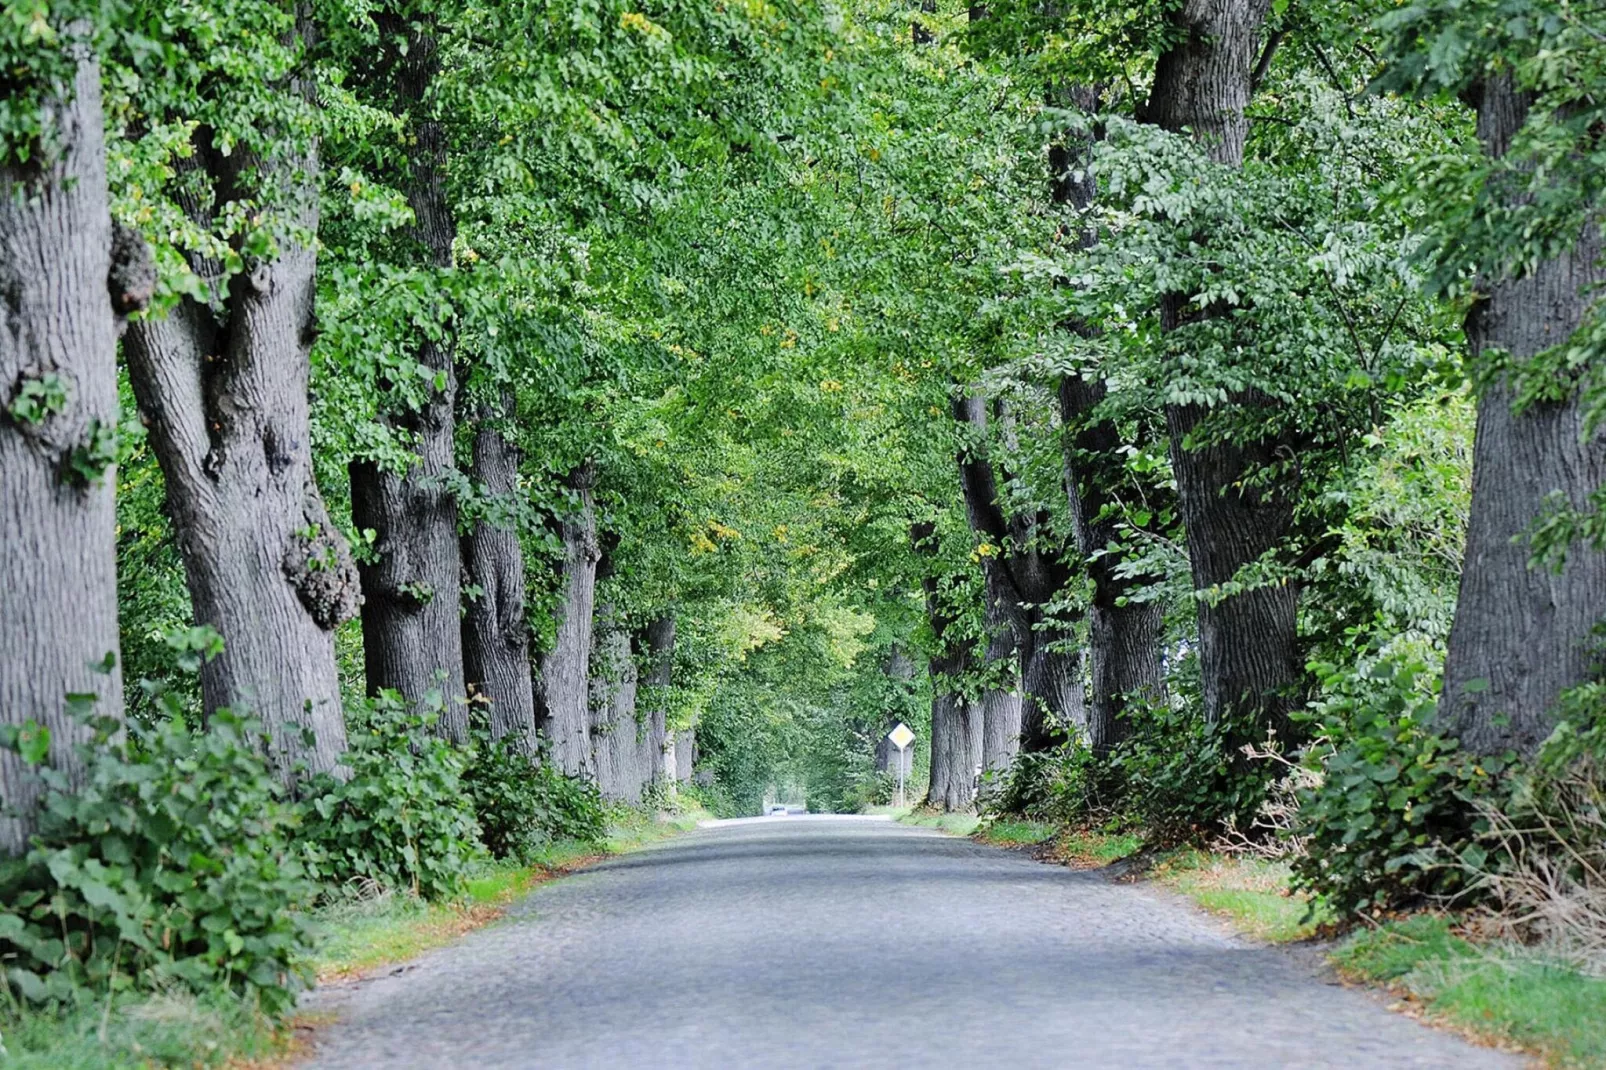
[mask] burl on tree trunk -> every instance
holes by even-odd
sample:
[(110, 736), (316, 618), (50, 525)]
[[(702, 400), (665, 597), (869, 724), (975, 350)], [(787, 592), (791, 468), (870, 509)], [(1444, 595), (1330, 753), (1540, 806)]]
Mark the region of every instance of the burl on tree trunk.
[[(49, 732), (48, 761), (75, 781), (82, 772), (74, 747), (94, 734), (69, 712), (68, 695), (83, 695), (92, 714), (120, 719), (123, 709), (117, 624), (113, 452), (118, 414), (115, 347), (122, 316), (146, 305), (154, 290), (155, 272), (142, 242), (125, 232), (114, 242), (108, 202), (99, 68), (86, 44), (67, 42), (80, 50), (75, 80), (41, 104), (49, 145), (29, 163), (0, 165), (0, 321), (0, 720), (11, 726), (34, 721)], [(0, 856), (24, 850), (42, 785), (17, 752), (0, 748)]]
[[(1529, 530), (1545, 510), (1561, 502), (1574, 509), (1589, 510), (1589, 495), (1606, 484), (1606, 438), (1587, 428), (1583, 402), (1576, 393), (1560, 403), (1537, 403), (1518, 414), (1509, 375), (1501, 375), (1479, 397), (1473, 461), (1471, 507), (1459, 597), (1449, 644), (1440, 714), (1448, 732), (1477, 754), (1511, 751), (1530, 757), (1554, 727), (1559, 692), (1590, 679), (1600, 666), (1594, 628), (1606, 615), (1606, 553), (1584, 545), (1570, 546), (1562, 570), (1530, 565)], [(1483, 298), (1468, 313), (1466, 332), (1473, 361), (1496, 349), (1519, 363), (1567, 341), (1588, 315), (1606, 281), (1598, 220), (1591, 220), (1577, 245), (1568, 254), (1540, 264), (1524, 277), (1485, 281)], [(1491, 77), (1483, 86), (1476, 130), (1488, 156), (1502, 157), (1527, 118), (1528, 100), (1504, 77)]]

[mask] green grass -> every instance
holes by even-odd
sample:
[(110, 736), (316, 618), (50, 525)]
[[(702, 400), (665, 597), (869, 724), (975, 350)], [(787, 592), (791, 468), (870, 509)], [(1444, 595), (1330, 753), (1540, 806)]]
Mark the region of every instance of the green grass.
[(1058, 828), (1053, 824), (1029, 820), (1000, 818), (987, 823), (977, 830), (975, 837), (982, 842), (1000, 846), (1021, 846), (1039, 844), (1054, 838)]
[(1321, 926), (1333, 920), (1331, 913), (1319, 903), (1313, 914), (1308, 897), (1290, 890), (1291, 871), (1285, 863), (1185, 849), (1175, 852), (1162, 860), (1150, 874), (1154, 880), (1187, 896), (1207, 910), (1227, 918), (1248, 935), (1274, 944), (1312, 938)]
[(1355, 934), (1343, 942), (1331, 957), (1341, 970), (1353, 978), (1392, 985), (1420, 1000), (1431, 1016), (1485, 1037), (1513, 1041), (1542, 1055), (1551, 1066), (1606, 1067), (1606, 981), (1586, 977), (1524, 948), (1508, 945), (1478, 945), (1456, 936), (1448, 919), (1436, 916), (1418, 916)]
[(1143, 847), (1143, 837), (1133, 833), (1113, 833), (1092, 829), (1066, 829), (1061, 831), (1054, 848), (1054, 856), (1063, 863), (1079, 868), (1095, 868), (1110, 864), (1135, 853)]
[(316, 968), (321, 981), (359, 976), (379, 967), (401, 962), (448, 943), (498, 917), (507, 905), (539, 885), (600, 857), (627, 852), (694, 828), (706, 814), (699, 811), (667, 817), (623, 808), (612, 815), (607, 834), (601, 842), (561, 840), (549, 844), (526, 863), (494, 862), (468, 882), (465, 896), (457, 902), (430, 904), (399, 896), (384, 896), (369, 900), (335, 904), (318, 912), (325, 929)]
[(59, 1012), (0, 1013), (0, 1034), (5, 1049), (0, 1064), (8, 1070), (127, 1070), (131, 1067), (160, 1066), (190, 1067), (247, 1066), (254, 1062), (271, 1064), (291, 1053), (293, 1031), (279, 1027), (237, 1000), (220, 996), (208, 1001), (185, 994), (117, 998), (109, 1007), (104, 1004)]
[(896, 818), (899, 822), (922, 827), (933, 828), (946, 833), (959, 836), (968, 836), (975, 832), (981, 822), (979, 815), (963, 813), (946, 813), (933, 811), (917, 810), (904, 813)]

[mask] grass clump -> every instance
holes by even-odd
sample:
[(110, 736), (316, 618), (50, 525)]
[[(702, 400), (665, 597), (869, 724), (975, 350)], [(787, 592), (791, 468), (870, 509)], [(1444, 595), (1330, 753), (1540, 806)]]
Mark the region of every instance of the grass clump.
[(1542, 1055), (1550, 1066), (1595, 1067), (1606, 1065), (1606, 981), (1586, 976), (1530, 950), (1506, 943), (1484, 946), (1458, 935), (1447, 917), (1424, 915), (1395, 921), (1352, 935), (1332, 954), (1333, 962), (1353, 979), (1389, 984), (1420, 1001), (1431, 1015), (1482, 1036), (1515, 1042)]
[(1308, 895), (1291, 888), (1292, 872), (1287, 863), (1240, 856), (1221, 855), (1194, 849), (1183, 849), (1169, 855), (1151, 872), (1154, 880), (1187, 896), (1208, 911), (1226, 917), (1250, 937), (1273, 943), (1284, 943), (1311, 938), (1334, 917), (1325, 903), (1312, 901)]
[(1025, 846), (1043, 843), (1054, 838), (1057, 830), (1053, 824), (1041, 821), (999, 818), (991, 821), (979, 828), (975, 835), (982, 842), (1000, 846)]
[(920, 827), (932, 828), (952, 835), (968, 836), (975, 832), (981, 823), (981, 817), (972, 813), (949, 813), (927, 810), (915, 810), (903, 814), (896, 818), (899, 822)]
[(126, 1070), (131, 1067), (205, 1067), (238, 1066), (249, 1060), (273, 1060), (291, 1053), (294, 1034), (247, 1000), (220, 993), (201, 995), (177, 988), (153, 994), (122, 994), (101, 1005), (8, 1010), (0, 1014), (0, 1065), (10, 1070)]

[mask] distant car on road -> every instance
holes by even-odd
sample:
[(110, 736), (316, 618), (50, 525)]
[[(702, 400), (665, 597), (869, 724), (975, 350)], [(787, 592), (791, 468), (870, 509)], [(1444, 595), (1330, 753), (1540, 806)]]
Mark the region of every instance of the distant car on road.
[(780, 804), (774, 804), (768, 807), (767, 816), (787, 816), (789, 812), (787, 806)]

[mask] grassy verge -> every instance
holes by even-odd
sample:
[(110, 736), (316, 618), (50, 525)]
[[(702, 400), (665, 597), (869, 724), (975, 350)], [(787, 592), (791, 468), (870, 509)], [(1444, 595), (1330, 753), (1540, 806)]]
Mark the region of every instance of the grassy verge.
[(968, 836), (975, 832), (981, 822), (976, 814), (952, 813), (924, 810), (905, 810), (893, 811), (895, 819), (902, 823), (922, 827), (933, 828), (946, 833), (959, 836)]
[(394, 896), (335, 905), (320, 912), (326, 931), (316, 969), (320, 982), (354, 978), (445, 945), (501, 916), (506, 907), (540, 884), (609, 855), (622, 853), (694, 828), (698, 820), (709, 815), (699, 812), (659, 818), (639, 811), (621, 811), (610, 824), (608, 834), (602, 842), (555, 841), (527, 863), (496, 863), (469, 882), (465, 896), (456, 902), (429, 904)]
[(124, 1070), (131, 1067), (163, 1066), (244, 1068), (279, 1061), (295, 1049), (295, 1029), (275, 1023), (239, 1001), (222, 995), (206, 1001), (184, 992), (167, 995), (118, 997), (105, 1004), (57, 1012), (0, 1013), (0, 1039), (4, 1039), (0, 1065), (9, 1070)]
[[(0, 1009), (0, 1070), (127, 1070), (132, 1067), (221, 1067), (232, 1070), (275, 1067), (294, 1054), (299, 1039), (316, 1023), (304, 1017), (277, 1024), (241, 1001), (219, 995), (209, 999), (175, 993), (158, 995), (120, 995), (107, 1002), (51, 1013)], [(492, 863), (468, 882), (464, 897), (451, 904), (425, 904), (395, 896), (381, 896), (319, 909), (322, 934), (315, 968), (320, 982), (356, 977), (444, 945), (501, 915), (506, 907), (538, 885), (607, 855), (622, 853), (694, 828), (708, 814), (695, 812), (662, 819), (637, 811), (618, 812), (603, 842), (557, 841), (526, 864)]]
[(1588, 977), (1524, 948), (1499, 944), (1477, 944), (1457, 936), (1449, 919), (1436, 916), (1417, 916), (1354, 934), (1342, 942), (1332, 955), (1333, 962), (1351, 979), (1387, 985), (1421, 1007), (1427, 1016), (1486, 1039), (1515, 1043), (1543, 1057), (1548, 1065), (1559, 1067), (1606, 1067), (1606, 981)]
[(1312, 912), (1309, 897), (1290, 889), (1290, 869), (1285, 863), (1185, 849), (1164, 856), (1150, 873), (1150, 878), (1185, 895), (1208, 911), (1230, 920), (1238, 929), (1257, 939), (1275, 944), (1313, 938), (1321, 927), (1335, 920), (1321, 903)]

